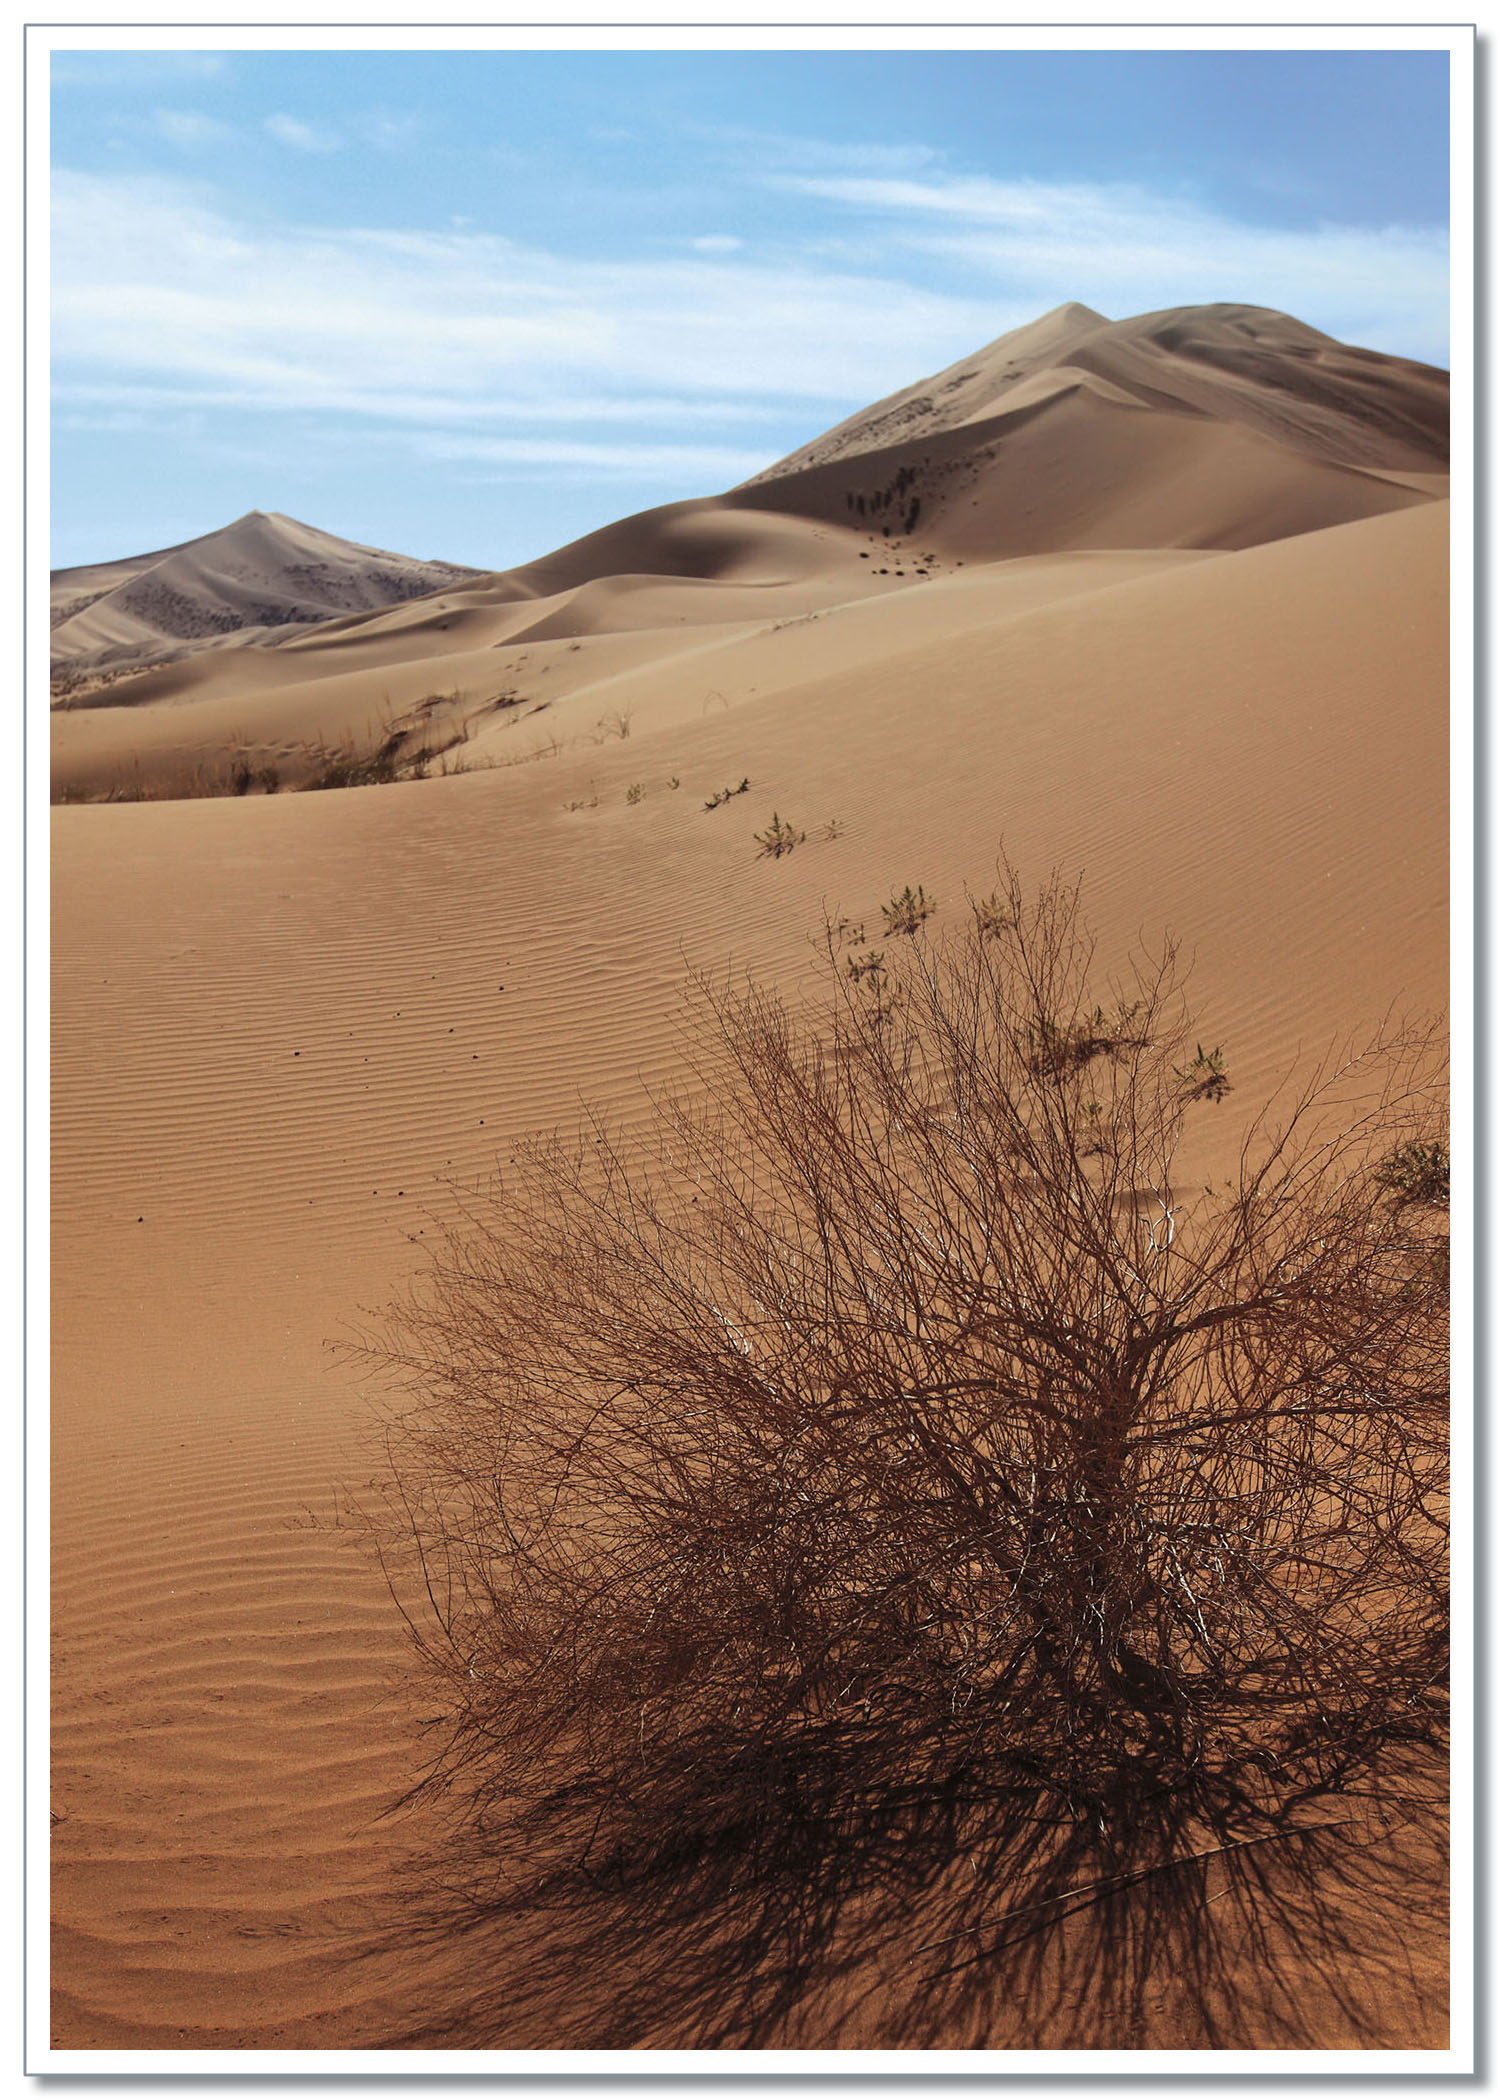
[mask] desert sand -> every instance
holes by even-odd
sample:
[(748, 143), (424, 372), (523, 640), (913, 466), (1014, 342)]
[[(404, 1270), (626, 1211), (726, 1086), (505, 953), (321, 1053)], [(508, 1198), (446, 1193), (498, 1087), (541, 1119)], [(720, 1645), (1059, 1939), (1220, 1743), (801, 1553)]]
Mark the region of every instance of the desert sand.
[[(144, 636), (131, 584), (171, 566), (160, 555), (71, 574), (99, 594), (57, 630), (79, 662), (138, 645), (150, 664), (55, 706), (53, 816), (54, 2046), (76, 2050), (757, 2045), (1443, 2047), (1446, 2041), (1445, 1879), (1425, 1839), (1377, 1847), (1333, 1934), (1272, 1905), (1259, 1929), (1225, 1911), (1212, 1971), (1193, 1988), (1169, 1951), (1145, 1983), (1100, 1999), (1065, 1942), (1027, 2002), (979, 1993), (934, 2034), (891, 1977), (852, 1969), (754, 2034), (717, 2034), (703, 2004), (624, 2000), (629, 1926), (608, 1958), (542, 1961), (513, 1920), (461, 1935), (430, 1917), (433, 1812), (386, 1813), (419, 1769), (421, 1703), (398, 1614), (346, 1511), (380, 1467), (373, 1394), (328, 1347), (401, 1286), (462, 1185), (481, 1183), (517, 1137), (574, 1123), (586, 1098), (633, 1126), (676, 1066), (678, 1000), (688, 964), (810, 982), (825, 916), (875, 920), (892, 891), (920, 882), (955, 922), (1005, 849), (1025, 876), (1080, 870), (1105, 951), (1169, 925), (1194, 955), (1193, 1006), (1233, 1066), (1221, 1151), (1295, 1058), (1447, 1001), (1448, 571), (1443, 374), (1346, 348), (1256, 308), (1199, 308), (1117, 324), (1070, 306), (841, 427), (742, 489), (629, 519), (507, 575), (445, 576), (429, 594), (275, 632)], [(337, 750), (388, 753), (391, 784), (293, 794)], [(244, 521), (187, 549), (203, 616), (214, 607), (212, 541), (245, 542)], [(807, 833), (785, 859), (758, 858), (754, 838), (775, 812)], [(274, 552), (309, 531), (269, 517)], [(249, 792), (209, 794), (240, 761)]]

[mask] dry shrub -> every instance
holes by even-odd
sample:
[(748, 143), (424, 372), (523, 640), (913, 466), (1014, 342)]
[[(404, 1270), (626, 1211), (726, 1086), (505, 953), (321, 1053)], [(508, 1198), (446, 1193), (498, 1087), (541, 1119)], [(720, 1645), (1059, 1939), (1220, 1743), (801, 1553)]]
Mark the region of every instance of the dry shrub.
[[(1390, 1041), (1325, 1067), (1249, 1130), (1228, 1184), (1185, 1193), (1177, 1159), (1186, 1121), (1225, 1114), (1180, 1078), (1192, 1037), (1173, 951), (1138, 959), (1107, 994), (1130, 1026), (1101, 1032), (1077, 892), (1055, 881), (1030, 901), (1008, 870), (1004, 907), (947, 945), (902, 944), (877, 988), (832, 970), (826, 1011), (797, 1012), (773, 992), (699, 986), (691, 1091), (660, 1104), (654, 1141), (624, 1146), (601, 1127), (519, 1151), (512, 1178), (469, 1212), (377, 1351), (405, 1387), (391, 1426), (395, 1516), (386, 1550), (412, 1554), (425, 1600), (412, 1625), (444, 1710), (429, 1778), (501, 1847), (625, 1879), (733, 1854), (732, 1901), (795, 1856), (802, 1902), (831, 1857), (861, 1850), (870, 1876), (939, 1877), (961, 1850), (985, 1877), (1040, 1860), (1038, 1830), (1088, 1828), (1128, 1880), (1135, 1831), (1253, 1829), (1370, 1769), (1395, 1745), (1440, 1741), (1446, 1632), (1447, 1267), (1441, 1214), (1391, 1194), (1389, 1161), (1435, 1140), (1442, 1104), (1430, 1041)], [(1011, 1815), (1005, 1847), (984, 1848), (986, 1803)], [(1092, 1046), (1049, 1060), (1038, 1042)]]

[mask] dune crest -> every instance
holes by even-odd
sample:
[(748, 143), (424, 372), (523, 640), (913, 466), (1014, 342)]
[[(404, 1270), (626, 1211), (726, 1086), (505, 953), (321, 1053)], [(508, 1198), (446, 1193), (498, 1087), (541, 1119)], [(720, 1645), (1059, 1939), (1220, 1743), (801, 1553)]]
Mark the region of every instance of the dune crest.
[(52, 572), (53, 672), (136, 668), (228, 642), (240, 647), (347, 612), (371, 610), (424, 594), (475, 572), (452, 564), (421, 561), (343, 540), (278, 513), (251, 511), (225, 528), (176, 546), (121, 560)]
[(1173, 414), (1195, 414), (1246, 424), (1286, 445), (1337, 465), (1442, 472), (1447, 464), (1448, 375), (1432, 367), (1351, 347), (1275, 310), (1230, 304), (1169, 309), (1118, 322), (1071, 303), (995, 340), (974, 355), (850, 418), (752, 479), (751, 487), (804, 470), (1003, 416), (1055, 390), (1061, 377), (1090, 380), (1108, 397)]

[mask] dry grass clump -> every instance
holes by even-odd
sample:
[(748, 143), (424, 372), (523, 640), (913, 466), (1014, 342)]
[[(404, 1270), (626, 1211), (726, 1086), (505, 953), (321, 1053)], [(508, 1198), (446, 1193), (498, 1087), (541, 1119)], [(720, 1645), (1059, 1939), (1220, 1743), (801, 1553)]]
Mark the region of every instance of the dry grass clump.
[[(692, 1093), (661, 1101), (655, 1142), (625, 1146), (602, 1128), (522, 1148), (499, 1193), (471, 1209), (375, 1352), (405, 1389), (390, 1426), (393, 1492), (383, 1550), (421, 1577), (412, 1630), (442, 1711), (427, 1787), (450, 1794), (502, 1864), (639, 1892), (713, 1883), (740, 1933), (774, 1913), (802, 1949), (877, 1891), (949, 1886), (953, 1938), (1057, 1902), (1091, 1871), (1127, 1882), (1192, 1832), (1218, 1852), (1292, 1829), (1278, 1818), (1377, 1769), (1392, 1747), (1440, 1740), (1446, 1633), (1447, 1296), (1442, 1214), (1406, 1195), (1413, 1148), (1436, 1143), (1442, 1099), (1428, 1043), (1402, 1040), (1326, 1066), (1248, 1133), (1229, 1185), (1184, 1194), (1178, 1146), (1201, 1102), (1179, 1076), (1191, 1038), (1172, 948), (1133, 960), (1107, 1011), (1130, 1017), (1097, 1055), (1037, 1053), (1098, 1035), (1091, 949), (1074, 890), (1055, 881), (1030, 900), (1009, 875), (1005, 908), (946, 944), (875, 959), (900, 996), (873, 1001), (858, 969), (833, 974), (824, 1011), (797, 1011), (769, 990), (698, 986)], [(675, 1974), (690, 1977), (707, 1941), (689, 1906)]]
[(938, 907), (935, 899), (929, 898), (921, 885), (914, 892), (909, 884), (881, 908), (887, 934), (894, 936), (914, 936), (936, 912)]
[(1008, 903), (996, 889), (983, 898), (971, 897), (970, 902), (977, 930), (986, 938), (997, 938), (1007, 931), (1011, 923)]
[(779, 818), (779, 813), (774, 813), (765, 831), (754, 834), (755, 841), (759, 849), (759, 857), (779, 858), (791, 852), (799, 844), (805, 842), (805, 832)]

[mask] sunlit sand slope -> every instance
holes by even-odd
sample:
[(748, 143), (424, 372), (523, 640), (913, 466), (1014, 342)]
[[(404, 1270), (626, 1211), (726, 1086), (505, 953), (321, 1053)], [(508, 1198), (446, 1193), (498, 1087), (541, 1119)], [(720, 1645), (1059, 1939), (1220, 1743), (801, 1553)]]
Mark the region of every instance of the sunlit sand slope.
[[(1240, 551), (1060, 555), (1029, 570), (950, 568), (900, 595), (871, 587), (833, 609), (638, 626), (591, 611), (585, 648), (507, 628), (496, 662), (525, 646), (528, 702), (552, 679), (558, 698), (535, 722), (478, 724), (476, 747), (536, 738), (535, 755), (484, 772), (333, 793), (64, 809), (54, 812), (55, 2038), (64, 2047), (351, 2047), (430, 2036), (526, 2046), (608, 2039), (608, 1976), (581, 1977), (570, 2006), (540, 1994), (524, 1943), (425, 1941), (393, 1898), (432, 1830), (379, 1812), (414, 1775), (416, 1724), (398, 1615), (336, 1512), (379, 1467), (370, 1393), (323, 1346), (408, 1273), (450, 1200), (444, 1181), (484, 1176), (516, 1135), (571, 1121), (583, 1095), (637, 1119), (644, 1087), (672, 1074), (676, 1001), (688, 962), (810, 982), (824, 914), (880, 925), (880, 903), (909, 881), (939, 899), (939, 929), (988, 886), (1001, 840), (1027, 877), (1081, 868), (1105, 952), (1171, 924), (1195, 952), (1194, 1003), (1236, 1082), (1213, 1123), (1220, 1153), (1289, 1058), (1446, 997), (1446, 511), (1426, 501)], [(1355, 1952), (1336, 1975), (1291, 1947), (1292, 2008), (1318, 2042), (1441, 2043), (1446, 2015), (1434, 1863), (1413, 1852), (1400, 1914), (1349, 1917)], [(1067, 1994), (1039, 2006), (977, 2005), (962, 2041), (1071, 2043)], [(808, 2007), (799, 2042), (879, 2040), (891, 1992)], [(1220, 2015), (1248, 2046), (1265, 2037), (1263, 1955), (1249, 1939)], [(751, 579), (699, 578), (715, 591), (774, 589), (805, 537), (783, 534), (774, 559), (754, 540)], [(785, 859), (757, 858), (754, 836), (776, 812), (807, 835)], [(588, 578), (555, 572), (530, 611), (544, 620)], [(1198, 2041), (1180, 2008), (1132, 2041)], [(592, 743), (608, 694), (630, 723)], [(651, 2040), (694, 2040), (667, 2007)]]
[(757, 477), (762, 480), (978, 423), (1028, 404), (1080, 380), (1104, 398), (1244, 424), (1312, 456), (1345, 465), (1432, 471), (1447, 469), (1449, 374), (1439, 369), (1342, 344), (1288, 315), (1264, 308), (1223, 304), (1164, 310), (1115, 323), (1075, 301), (1007, 334), (955, 365), (862, 411)]

